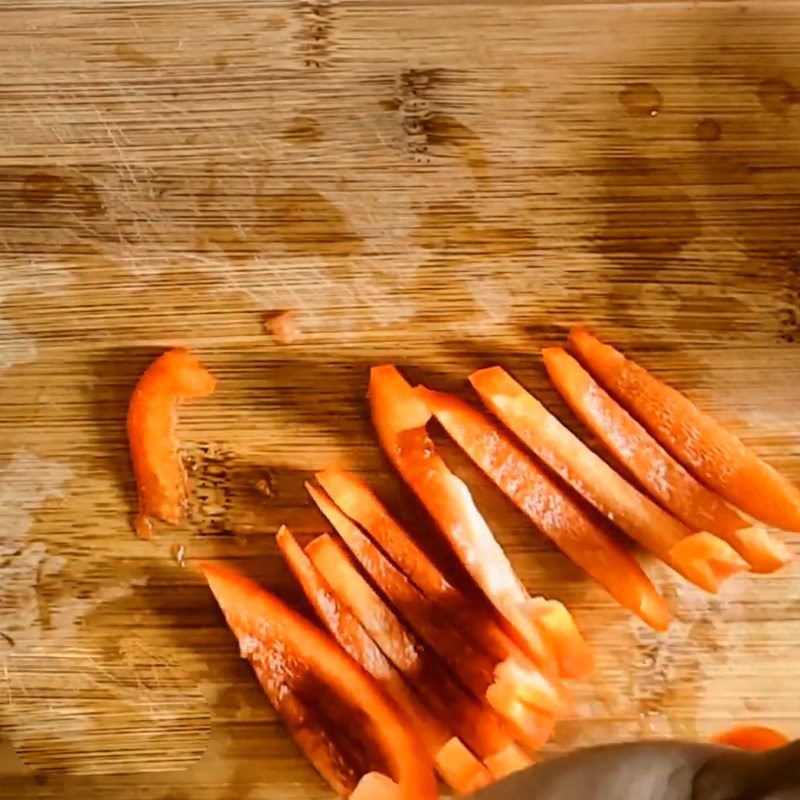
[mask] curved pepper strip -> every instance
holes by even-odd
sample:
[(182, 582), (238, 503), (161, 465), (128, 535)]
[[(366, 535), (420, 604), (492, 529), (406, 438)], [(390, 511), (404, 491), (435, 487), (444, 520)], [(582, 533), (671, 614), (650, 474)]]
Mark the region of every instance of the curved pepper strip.
[(618, 542), (601, 518), (587, 510), (572, 493), (548, 474), (540, 464), (527, 456), (503, 430), (485, 415), (456, 397), (418, 386), (418, 391), (443, 427), (463, 450), (524, 514), (575, 563), (581, 567), (623, 605), (657, 630), (667, 630), (670, 614), (666, 603), (629, 551)]
[(415, 586), (461, 631), (479, 648), (489, 654), (495, 663), (495, 676), (501, 684), (512, 684), (518, 700), (546, 712), (572, 713), (572, 702), (565, 687), (560, 681), (545, 677), (501, 628), (487, 611), (451, 584), (439, 569), (388, 511), (370, 488), (356, 476), (338, 469), (330, 468), (316, 474), (317, 480), (340, 509), (363, 528)]
[(334, 593), (321, 574), (288, 529), (282, 525), (276, 537), (279, 548), (286, 562), (318, 616), (344, 650), (379, 682), (389, 696), (408, 713), (427, 748), (442, 778), (458, 792), (465, 793), (479, 789), (492, 781), (489, 772), (453, 733), (450, 727), (428, 710), (385, 656), (352, 612)]
[(771, 525), (793, 531), (800, 531), (800, 489), (759, 457), (734, 434), (698, 408), (682, 393), (653, 376), (646, 370), (610, 346), (601, 342), (584, 329), (576, 328), (571, 331), (568, 341), (601, 384), (685, 467), (709, 487), (746, 513)]
[(432, 764), (423, 743), (406, 715), (385, 695), (376, 682), (337, 645), (317, 628), (263, 588), (236, 572), (217, 564), (203, 564), (203, 572), (231, 630), (239, 641), (241, 649), (250, 659), (262, 684), (275, 680), (270, 671), (270, 653), (279, 652), (294, 658), (344, 702), (361, 711), (368, 722), (369, 730), (364, 732), (379, 748), (392, 772), (391, 778), (399, 785), (398, 800), (436, 800), (439, 795)]
[(566, 609), (555, 601), (545, 601), (547, 606), (531, 605), (531, 598), (514, 571), (512, 565), (478, 510), (465, 483), (453, 474), (438, 454), (425, 429), (431, 412), (393, 365), (373, 367), (370, 374), (369, 396), (373, 422), (384, 450), (400, 474), (414, 491), (451, 544), (462, 563), (485, 594), (503, 616), (525, 650), (544, 672), (551, 674), (555, 671), (566, 677), (583, 677), (593, 668), (593, 656)]
[(178, 444), (175, 432), (176, 410), (179, 402), (187, 398), (204, 397), (214, 393), (216, 380), (187, 349), (177, 348), (165, 353), (150, 365), (140, 379), (131, 397), (127, 420), (127, 430), (139, 497), (139, 513), (136, 519), (136, 531), (143, 538), (151, 538), (150, 516), (172, 524), (182, 519), (186, 502), (186, 481), (178, 450)]

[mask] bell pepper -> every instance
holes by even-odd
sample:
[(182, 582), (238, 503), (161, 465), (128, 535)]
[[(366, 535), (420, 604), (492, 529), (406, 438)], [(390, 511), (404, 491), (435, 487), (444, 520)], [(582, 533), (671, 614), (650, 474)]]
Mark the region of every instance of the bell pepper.
[(384, 693), (376, 682), (331, 639), (269, 592), (236, 572), (218, 564), (207, 563), (201, 567), (229, 626), (239, 642), (242, 653), (249, 660), (268, 695), (272, 694), (271, 687), (284, 681), (293, 664), (299, 665), (330, 690), (330, 702), (338, 701), (366, 721), (364, 738), (376, 747), (392, 773), (389, 777), (399, 785), (398, 800), (435, 800), (438, 796), (435, 774), (425, 747), (409, 719)]
[(461, 793), (474, 791), (490, 782), (491, 776), (487, 770), (453, 733), (447, 724), (431, 713), (388, 660), (352, 612), (333, 592), (325, 580), (287, 528), (282, 525), (276, 537), (280, 551), (318, 616), (342, 648), (374, 678), (378, 681), (389, 696), (408, 714), (442, 777), (452, 788)]
[[(666, 480), (658, 465), (670, 457), (642, 426), (638, 423), (602, 389), (574, 358), (560, 348), (546, 348), (543, 353), (546, 368), (555, 386), (580, 419), (594, 432), (622, 465), (648, 486)], [(748, 565), (728, 543), (706, 531), (692, 532), (677, 520), (668, 516), (651, 517), (654, 525), (634, 524), (627, 517), (625, 531), (687, 579), (709, 592), (717, 592), (721, 584), (733, 574), (748, 569)]]
[(683, 394), (660, 380), (610, 346), (601, 342), (584, 329), (577, 328), (570, 332), (569, 342), (594, 376), (677, 460), (697, 478), (746, 513), (771, 525), (793, 531), (800, 531), (800, 490), (770, 465), (763, 461), (735, 435), (701, 410)]
[(343, 797), (351, 796), (358, 786), (359, 775), (355, 766), (341, 750), (326, 729), (324, 723), (307, 704), (303, 702), (284, 681), (269, 681), (264, 684), (265, 691), (279, 718), (305, 756), (336, 794)]
[[(509, 696), (509, 691), (487, 692), (495, 683), (493, 664), (490, 657), (478, 650), (442, 617), (437, 608), (425, 598), (371, 541), (333, 502), (325, 493), (308, 483), (307, 488), (317, 506), (332, 525), (357, 561), (373, 582), (406, 620), (414, 631), (447, 665), (479, 702), (486, 702), (500, 714), (512, 728), (515, 738), (528, 749), (535, 750), (543, 744), (538, 735), (541, 730), (539, 719), (544, 712), (526, 708), (515, 699), (511, 686), (511, 698), (515, 701), (512, 714), (504, 703)], [(550, 690), (548, 712), (558, 707), (559, 698), (555, 690)], [(536, 730), (536, 738), (529, 737), (529, 730)], [(531, 719), (529, 724), (524, 718), (526, 711)]]
[(572, 493), (519, 448), (512, 439), (486, 416), (457, 398), (420, 387), (419, 392), (440, 423), (455, 441), (533, 523), (569, 557), (580, 566), (622, 604), (657, 630), (667, 630), (670, 616), (667, 605), (629, 551), (620, 544), (597, 516), (589, 512)]
[(187, 349), (177, 348), (168, 351), (155, 360), (142, 375), (131, 397), (127, 419), (127, 430), (139, 497), (139, 510), (135, 526), (138, 534), (144, 539), (152, 536), (151, 517), (174, 524), (182, 519), (186, 503), (186, 479), (178, 451), (178, 443), (175, 430), (177, 404), (186, 398), (205, 397), (215, 392), (216, 380)]
[[(547, 625), (540, 609), (530, 609), (530, 598), (501, 547), (478, 510), (465, 483), (453, 474), (438, 454), (425, 428), (431, 412), (393, 365), (372, 367), (370, 376), (369, 397), (373, 422), (383, 448), (400, 474), (413, 490), (450, 543), (463, 565), (503, 617), (525, 651), (547, 675), (555, 671), (566, 677), (584, 676), (592, 670), (593, 656), (567, 611), (566, 615), (547, 613)], [(552, 623), (565, 624), (564, 631), (554, 631)]]
[(328, 533), (315, 538), (306, 548), (306, 553), (336, 594), (353, 612), (383, 651), (438, 717), (449, 720), (458, 735), (487, 765), (495, 778), (503, 777), (505, 773), (498, 773), (492, 763), (515, 763), (519, 769), (530, 763), (517, 747), (497, 717), (487, 708), (480, 705), (455, 681), (428, 647), (410, 632), (361, 575), (340, 545)]
[(454, 586), (414, 541), (409, 534), (391, 515), (371, 489), (355, 476), (340, 470), (330, 468), (316, 474), (318, 482), (342, 511), (365, 530), (394, 563), (440, 612), (445, 614), (453, 625), (473, 642), (475, 646), (489, 654), (495, 663), (495, 676), (503, 682), (513, 684), (515, 694), (520, 701), (544, 711), (571, 713), (572, 704), (566, 689), (558, 680), (545, 677), (494, 620), (491, 614)]
[(756, 752), (761, 752), (782, 747), (788, 744), (791, 740), (784, 734), (774, 729), (762, 726), (740, 725), (725, 730), (712, 737), (712, 742), (718, 744)]
[[(755, 527), (726, 503), (719, 495), (707, 488), (694, 477), (677, 461), (639, 424), (625, 425), (625, 415), (610, 412), (605, 419), (602, 414), (594, 413), (595, 425), (602, 425), (607, 431), (608, 446), (646, 492), (691, 530), (708, 531), (728, 543), (750, 566), (754, 572), (765, 573), (774, 572), (793, 559), (789, 548), (762, 528)], [(572, 341), (582, 349), (587, 348), (585, 336), (574, 332)], [(614, 415), (617, 420), (616, 426), (611, 428)]]

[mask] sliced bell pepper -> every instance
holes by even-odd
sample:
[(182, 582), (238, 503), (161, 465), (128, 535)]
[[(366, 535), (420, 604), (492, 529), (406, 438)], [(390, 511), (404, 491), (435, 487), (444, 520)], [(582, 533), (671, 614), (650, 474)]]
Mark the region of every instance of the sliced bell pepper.
[[(560, 348), (544, 348), (543, 353), (546, 368), (555, 386), (580, 419), (597, 435), (616, 458), (648, 488), (664, 478), (657, 465), (670, 457), (648, 433), (592, 379), (574, 358)], [(728, 543), (704, 531), (693, 533), (676, 519), (669, 525), (662, 519), (661, 524), (651, 527), (627, 524), (625, 531), (686, 578), (709, 592), (717, 592), (721, 584), (732, 575), (749, 568), (747, 564)]]
[(495, 622), (491, 615), (453, 586), (398, 522), (394, 519), (371, 489), (354, 475), (335, 469), (328, 469), (316, 474), (317, 480), (338, 507), (349, 517), (363, 527), (392, 561), (441, 613), (477, 647), (491, 656), (495, 665), (495, 676), (502, 683), (511, 683), (520, 701), (546, 712), (571, 712), (572, 704), (566, 689), (559, 681), (544, 676)]
[(467, 485), (452, 473), (438, 454), (425, 428), (431, 412), (393, 365), (371, 368), (369, 394), (373, 422), (383, 448), (401, 475), (417, 495), (448, 540), (466, 569), (504, 618), (526, 652), (546, 674), (555, 669), (562, 675), (572, 677), (584, 676), (592, 670), (593, 656), (568, 613), (558, 619), (567, 626), (562, 635), (554, 636), (551, 629), (541, 624), (541, 615), (533, 615), (529, 606), (530, 597), (514, 571), (507, 557), (475, 505)]
[(400, 792), (400, 788), (397, 784), (384, 774), (375, 772), (370, 772), (363, 776), (349, 800), (401, 800), (402, 796)]
[(409, 534), (391, 515), (371, 489), (354, 475), (340, 470), (330, 468), (316, 474), (316, 479), (341, 510), (364, 529), (411, 581), (433, 602), (453, 616), (454, 623), (471, 637), (477, 645), (500, 661), (512, 655), (524, 658), (522, 653), (500, 627), (469, 598), (450, 583), (442, 572), (414, 541)]
[(131, 397), (127, 419), (127, 430), (139, 497), (139, 511), (135, 525), (137, 533), (144, 539), (152, 536), (151, 517), (170, 523), (178, 523), (182, 519), (186, 503), (186, 479), (178, 451), (178, 444), (175, 429), (177, 403), (187, 398), (204, 397), (214, 393), (216, 380), (189, 350), (178, 348), (167, 351), (152, 363), (141, 377)]
[[(350, 609), (360, 621), (389, 659), (416, 690), (437, 716), (450, 721), (460, 738), (489, 766), (491, 759), (518, 750), (508, 733), (489, 709), (478, 704), (450, 675), (428, 647), (410, 632), (364, 579), (340, 545), (329, 534), (323, 534), (312, 541), (306, 548), (307, 554), (336, 594)], [(517, 758), (520, 768), (527, 763), (521, 755)], [(494, 777), (504, 777), (489, 767)]]
[(571, 331), (569, 339), (571, 345), (598, 380), (678, 461), (698, 478), (733, 504), (752, 516), (774, 526), (796, 531), (800, 530), (800, 490), (742, 443), (739, 438), (701, 410), (684, 395), (658, 379), (610, 346), (601, 342), (584, 329), (578, 328)]
[(739, 725), (721, 732), (712, 737), (712, 742), (718, 744), (756, 752), (761, 752), (782, 747), (788, 744), (791, 740), (784, 734), (772, 728), (760, 726)]
[(418, 391), (443, 427), (467, 454), (538, 528), (622, 604), (657, 630), (666, 630), (670, 617), (667, 605), (629, 551), (616, 541), (601, 519), (584, 508), (568, 489), (555, 480), (536, 462), (523, 453), (510, 437), (482, 413), (455, 397), (420, 387)]
[(424, 745), (407, 716), (386, 696), (377, 683), (332, 640), (269, 592), (236, 572), (217, 564), (207, 563), (201, 567), (230, 628), (238, 640), (243, 654), (251, 663), (260, 681), (270, 696), (272, 685), (283, 682), (292, 662), (299, 664), (330, 690), (331, 698), (353, 709), (354, 714), (365, 721), (364, 738), (376, 746), (392, 773), (390, 777), (399, 784), (398, 800), (436, 800), (438, 791), (432, 765)]
[(333, 592), (325, 580), (287, 528), (282, 525), (276, 537), (279, 548), (290, 569), (302, 587), (306, 596), (320, 619), (343, 649), (379, 682), (389, 696), (408, 713), (443, 779), (458, 792), (463, 793), (477, 790), (491, 781), (491, 776), (487, 769), (464, 745), (444, 722), (432, 714), (409, 687), (347, 606)]
[[(719, 497), (694, 478), (685, 468), (667, 453), (645, 429), (633, 420), (625, 425), (629, 415), (609, 412), (608, 421), (616, 415), (618, 431), (613, 443), (625, 457), (616, 456), (645, 490), (665, 508), (692, 530), (708, 531), (731, 545), (750, 565), (755, 572), (765, 573), (775, 571), (793, 558), (788, 548), (761, 528), (753, 527)], [(569, 370), (573, 365), (558, 352), (545, 353), (545, 363), (563, 362)], [(598, 412), (596, 416), (601, 419), (603, 415)], [(604, 401), (597, 399), (598, 406)]]
[[(495, 682), (494, 665), (489, 657), (475, 648), (462, 634), (443, 619), (436, 608), (386, 557), (371, 541), (333, 502), (323, 491), (307, 483), (307, 488), (317, 506), (332, 525), (367, 575), (410, 625), (413, 630), (445, 663), (479, 702), (488, 702), (512, 727), (516, 739), (527, 748), (536, 750), (546, 742), (528, 735), (531, 730), (541, 733), (539, 718), (545, 713), (524, 707), (516, 698), (511, 687), (505, 691), (487, 692)], [(558, 708), (559, 698), (555, 690), (551, 688), (548, 713)], [(511, 708), (503, 704), (510, 694), (514, 702)], [(530, 715), (531, 721), (523, 719), (526, 712)]]
[(312, 709), (301, 700), (284, 682), (269, 681), (265, 685), (265, 690), (279, 718), (303, 753), (309, 761), (337, 795), (347, 797), (357, 788), (359, 777), (356, 770), (325, 729), (324, 723), (316, 717)]
[[(506, 372), (500, 367), (490, 367), (470, 375), (471, 383), (491, 411), (526, 445), (554, 471), (594, 506), (634, 538), (639, 538), (627, 529), (648, 530), (674, 526), (672, 518), (629, 483), (588, 447)], [(725, 540), (758, 572), (773, 572), (791, 559), (791, 553), (785, 546), (762, 529), (752, 527), (715, 494), (697, 482), (679, 466), (675, 471), (667, 460), (650, 463), (651, 472), (664, 476), (664, 481), (647, 480), (645, 488), (691, 530), (707, 530)]]

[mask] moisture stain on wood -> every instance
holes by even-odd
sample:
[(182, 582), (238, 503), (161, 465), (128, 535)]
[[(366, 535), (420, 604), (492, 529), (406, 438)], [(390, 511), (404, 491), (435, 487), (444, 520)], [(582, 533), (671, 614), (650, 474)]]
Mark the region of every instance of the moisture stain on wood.
[(364, 240), (353, 229), (343, 211), (320, 192), (310, 187), (271, 187), (271, 193), (260, 191), (268, 165), (261, 164), (262, 173), (254, 178), (255, 192), (244, 206), (237, 204), (235, 216), (227, 210), (234, 192), (242, 192), (235, 173), (222, 174), (214, 163), (207, 166), (205, 185), (196, 192), (195, 248), (202, 252), (220, 250), (234, 264), (244, 264), (261, 255), (275, 255), (276, 251), (292, 256), (313, 255), (340, 260), (360, 254), (364, 248)]
[(721, 136), (722, 130), (720, 123), (716, 120), (712, 118), (703, 118), (696, 123), (695, 130), (695, 136), (698, 141), (705, 142), (715, 142), (719, 140)]
[(229, 65), (229, 59), (227, 55), (221, 53), (214, 56), (213, 61), (214, 66), (218, 69), (223, 70), (227, 69)]
[(653, 84), (642, 82), (629, 84), (619, 92), (618, 99), (629, 115), (637, 117), (654, 117), (661, 111), (663, 104), (663, 99), (660, 91)]
[(615, 160), (599, 171), (599, 177), (605, 181), (605, 188), (597, 202), (605, 217), (605, 222), (594, 238), (595, 249), (602, 254), (611, 256), (622, 255), (646, 256), (664, 260), (673, 258), (701, 233), (700, 219), (676, 172), (654, 160), (638, 157)]
[(414, 243), (440, 256), (451, 256), (460, 259), (481, 259), (491, 256), (509, 255), (532, 251), (536, 246), (536, 239), (531, 227), (484, 218), (478, 212), (475, 205), (469, 202), (470, 197), (434, 201), (417, 209), (419, 224), (410, 237)]
[(87, 217), (98, 217), (104, 213), (105, 207), (93, 178), (83, 174), (75, 173), (36, 172), (25, 176), (19, 191), (19, 199), (29, 208), (40, 208), (47, 207), (57, 211), (76, 211)]
[(762, 81), (759, 85), (757, 91), (758, 99), (765, 111), (781, 116), (786, 116), (794, 105), (800, 103), (800, 91), (787, 80), (780, 78), (770, 78)]
[(437, 154), (438, 149), (451, 147), (459, 151), (479, 184), (484, 184), (488, 179), (488, 161), (485, 148), (482, 139), (473, 130), (450, 114), (435, 112), (423, 118), (422, 128), (428, 144), (430, 154)]
[(115, 51), (117, 58), (122, 61), (140, 66), (145, 66), (150, 67), (158, 65), (158, 60), (142, 51), (137, 47), (129, 43), (121, 43), (116, 46)]
[(294, 144), (304, 145), (308, 145), (317, 143), (323, 139), (323, 129), (318, 120), (313, 117), (300, 115), (293, 118), (281, 134), (285, 140)]

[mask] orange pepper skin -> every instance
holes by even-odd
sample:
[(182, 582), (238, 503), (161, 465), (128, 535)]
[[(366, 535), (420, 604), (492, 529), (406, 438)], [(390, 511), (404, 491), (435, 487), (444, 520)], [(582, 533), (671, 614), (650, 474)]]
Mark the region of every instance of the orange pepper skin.
[(439, 794), (432, 762), (409, 717), (385, 694), (376, 681), (353, 660), (326, 634), (265, 589), (233, 570), (218, 564), (208, 563), (202, 565), (203, 572), (229, 626), (268, 694), (271, 684), (285, 680), (286, 664), (294, 662), (330, 688), (331, 696), (353, 708), (366, 721), (364, 736), (379, 749), (392, 773), (391, 778), (398, 783), (397, 800), (437, 800)]
[(178, 403), (187, 398), (204, 397), (213, 394), (217, 381), (191, 352), (181, 347), (165, 352), (150, 365), (140, 379), (132, 395), (127, 416), (127, 429), (139, 500), (139, 513), (136, 520), (136, 530), (143, 539), (151, 535), (150, 517), (174, 524), (182, 520), (186, 503), (186, 481), (178, 450), (178, 442), (175, 430)]

